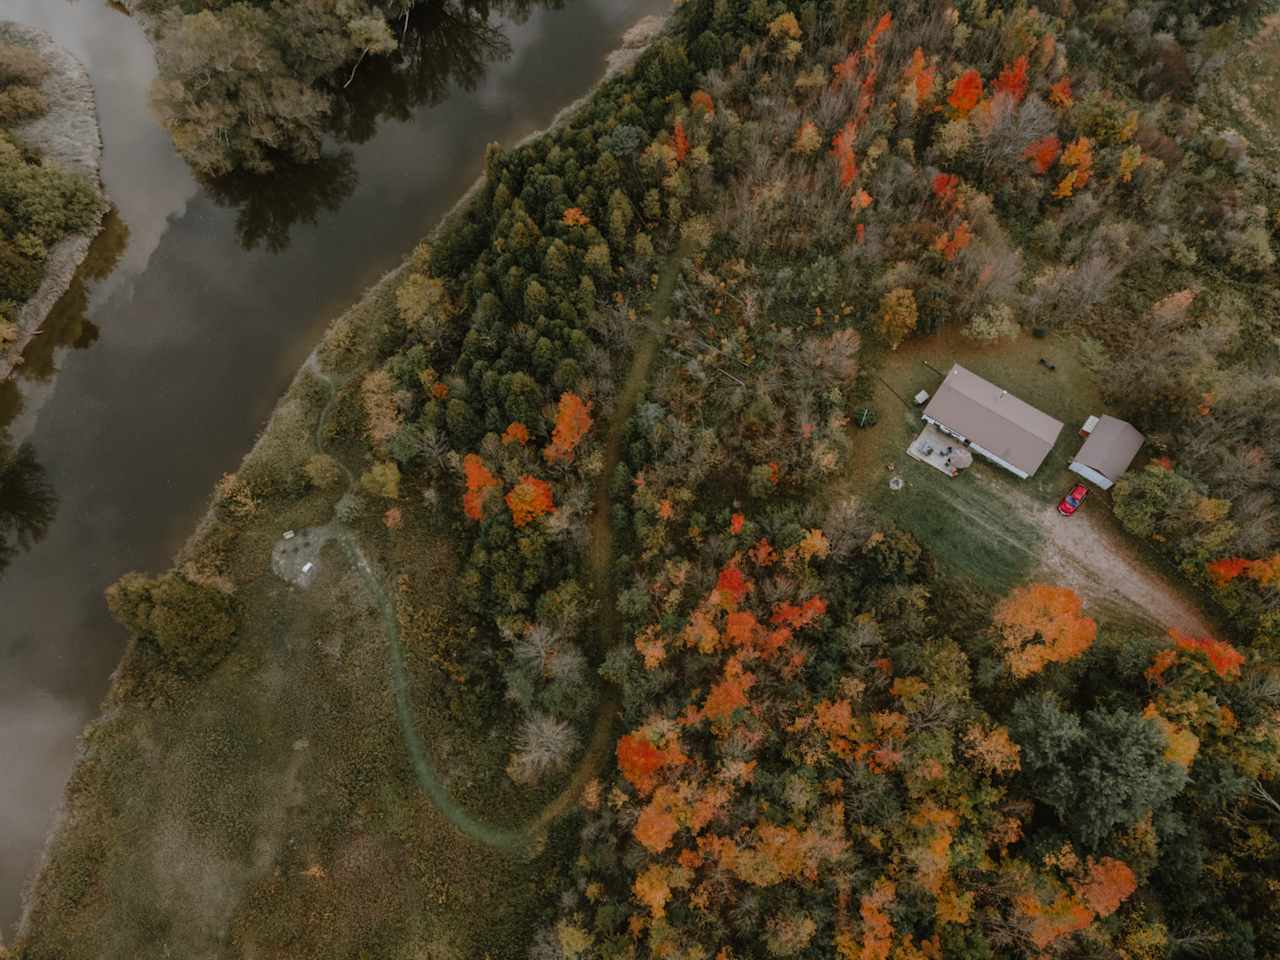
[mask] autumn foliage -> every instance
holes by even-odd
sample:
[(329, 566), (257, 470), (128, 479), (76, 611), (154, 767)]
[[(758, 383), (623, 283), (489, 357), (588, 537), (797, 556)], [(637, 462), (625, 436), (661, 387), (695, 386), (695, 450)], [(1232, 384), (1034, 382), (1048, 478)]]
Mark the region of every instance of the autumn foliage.
[(1093, 142), (1087, 137), (1079, 137), (1064, 150), (1060, 158), (1060, 163), (1070, 169), (1058, 184), (1053, 196), (1057, 198), (1068, 198), (1077, 190), (1085, 186), (1090, 178), (1092, 172), (1093, 156)]
[(673, 144), (677, 163), (683, 162), (689, 152), (690, 146), (683, 123), (682, 121), (677, 120), (675, 124), (673, 136)]
[(955, 174), (939, 173), (933, 177), (931, 188), (934, 195), (944, 207), (949, 207), (955, 204), (960, 180)]
[(849, 121), (832, 140), (832, 155), (839, 165), (839, 180), (842, 187), (848, 187), (853, 183), (858, 173), (858, 166), (854, 152), (853, 145), (857, 132), (856, 125)]
[(1050, 663), (1066, 662), (1082, 654), (1093, 644), (1097, 631), (1096, 622), (1081, 613), (1083, 605), (1082, 599), (1069, 588), (1040, 584), (1034, 584), (1016, 589), (997, 606), (993, 617), (1006, 662), (1014, 676), (1020, 679), (1037, 673)]
[(572, 392), (566, 392), (561, 395), (558, 405), (557, 415), (550, 443), (544, 448), (543, 455), (548, 463), (569, 462), (573, 460), (574, 451), (590, 429), (593, 421), (590, 415), (591, 405)]
[(942, 233), (935, 241), (934, 249), (940, 253), (945, 261), (952, 262), (972, 241), (973, 235), (967, 222), (961, 222), (953, 230)]
[(862, 960), (887, 960), (892, 946), (893, 932), (892, 922), (885, 909), (893, 902), (896, 891), (895, 884), (884, 878), (880, 878), (875, 883), (870, 893), (861, 897), (859, 910), (864, 930), (861, 956)]
[(1206, 570), (1214, 584), (1220, 587), (1243, 575), (1264, 586), (1280, 584), (1280, 553), (1264, 559), (1252, 560), (1237, 556), (1221, 558), (1206, 565)]
[(889, 291), (881, 300), (878, 321), (878, 328), (892, 349), (896, 349), (906, 337), (917, 329), (918, 321), (918, 308), (913, 291), (909, 288), (899, 287)]
[(552, 490), (549, 484), (540, 479), (526, 475), (507, 493), (505, 500), (510, 510), (515, 527), (522, 527), (542, 516), (555, 510)]
[(1071, 85), (1070, 77), (1064, 77), (1051, 85), (1050, 89), (1049, 98), (1050, 102), (1059, 107), (1068, 107), (1072, 105), (1074, 101)]
[(977, 105), (983, 94), (983, 82), (979, 73), (973, 69), (969, 69), (958, 78), (948, 98), (948, 103), (962, 116), (967, 114)]
[(489, 471), (480, 457), (475, 454), (467, 454), (463, 461), (463, 466), (466, 488), (463, 499), (463, 507), (465, 515), (474, 521), (482, 519), (485, 500), (489, 491), (500, 483), (498, 479)]
[(1028, 82), (1028, 58), (1024, 54), (1001, 71), (994, 85), (995, 91), (1005, 93), (1012, 97), (1015, 102), (1021, 102), (1027, 92)]
[(925, 103), (932, 95), (936, 82), (936, 70), (928, 65), (922, 48), (918, 47), (913, 53), (911, 61), (903, 76), (906, 82), (911, 85), (917, 105)]
[(973, 724), (965, 734), (965, 752), (980, 768), (989, 773), (1000, 775), (1008, 775), (1020, 770), (1020, 748), (1010, 737), (1008, 729), (1004, 727), (995, 727), (989, 730), (978, 724)]
[(1027, 147), (1024, 153), (1025, 158), (1031, 161), (1032, 166), (1036, 173), (1042, 175), (1048, 172), (1057, 161), (1061, 153), (1061, 143), (1057, 136), (1051, 135), (1035, 141)]
[(880, 37), (886, 33), (892, 25), (893, 16), (891, 12), (886, 12), (877, 21), (864, 45), (863, 56), (869, 60), (874, 58), (876, 54), (876, 47)]
[(1104, 857), (1096, 862), (1089, 860), (1086, 877), (1075, 884), (1076, 893), (1096, 916), (1104, 918), (1113, 914), (1126, 899), (1133, 894), (1137, 886), (1133, 870), (1122, 861), (1109, 857)]
[(1227, 642), (1208, 637), (1195, 637), (1189, 636), (1175, 629), (1169, 629), (1169, 635), (1175, 647), (1181, 650), (1203, 654), (1216, 674), (1223, 678), (1234, 678), (1239, 676), (1245, 657)]
[(677, 738), (669, 738), (667, 743), (660, 749), (644, 731), (624, 735), (617, 743), (616, 753), (619, 769), (628, 782), (642, 795), (647, 795), (653, 791), (657, 783), (657, 773), (665, 767), (679, 767), (688, 761), (681, 750)]
[(514, 443), (521, 445), (527, 444), (529, 437), (529, 432), (526, 426), (518, 420), (510, 424), (502, 435), (501, 441), (504, 446)]

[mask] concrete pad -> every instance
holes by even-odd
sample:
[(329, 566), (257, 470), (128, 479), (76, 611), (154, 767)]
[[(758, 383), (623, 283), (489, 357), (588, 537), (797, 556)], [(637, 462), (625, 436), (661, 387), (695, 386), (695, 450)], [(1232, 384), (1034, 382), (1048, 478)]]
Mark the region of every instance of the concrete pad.
[(907, 454), (912, 458), (936, 469), (949, 477), (956, 477), (960, 470), (972, 465), (972, 453), (958, 441), (947, 435), (931, 424), (926, 424), (917, 438), (908, 447)]

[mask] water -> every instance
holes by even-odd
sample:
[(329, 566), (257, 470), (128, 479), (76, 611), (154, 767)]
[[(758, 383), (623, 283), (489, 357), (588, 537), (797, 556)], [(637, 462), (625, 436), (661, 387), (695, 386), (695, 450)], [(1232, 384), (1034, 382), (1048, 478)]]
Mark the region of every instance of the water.
[[(493, 139), (508, 143), (547, 123), (558, 109), (587, 89), (626, 26), (645, 14), (665, 12), (667, 0), (573, 0), (558, 10), (537, 9), (520, 23), (493, 18), (494, 36), (458, 39), (462, 72), (423, 78), (444, 96), (438, 104), (413, 106), (379, 88), (382, 118), (364, 144), (334, 144), (325, 165), (281, 177), (273, 184), (200, 185), (177, 155), (147, 106), (154, 59), (137, 23), (100, 0), (0, 0), (0, 17), (44, 28), (86, 63), (95, 84), (104, 142), (103, 183), (118, 212), (92, 253), (89, 274), (68, 294), (29, 353), (22, 380), (0, 390), (0, 424), (12, 447), (29, 442), (56, 498), (56, 509), (39, 542), (16, 554), (0, 576), (0, 930), (10, 929), (74, 759), (77, 735), (96, 710), (126, 639), (106, 613), (101, 591), (124, 571), (163, 569), (198, 517), (218, 476), (235, 468), (289, 380), (329, 322), (407, 252), (480, 172), (484, 146)], [(386, 80), (373, 72), (356, 80), (372, 88)]]

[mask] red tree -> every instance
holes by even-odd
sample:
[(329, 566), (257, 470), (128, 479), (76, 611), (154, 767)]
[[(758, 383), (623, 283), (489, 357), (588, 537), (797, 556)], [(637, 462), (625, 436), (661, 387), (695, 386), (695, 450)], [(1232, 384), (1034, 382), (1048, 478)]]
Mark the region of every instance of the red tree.
[(563, 461), (572, 462), (574, 450), (589, 430), (593, 422), (590, 416), (591, 405), (584, 401), (574, 393), (566, 392), (560, 396), (555, 425), (550, 444), (544, 449), (543, 454), (548, 463)]
[(463, 466), (466, 483), (466, 491), (463, 498), (464, 513), (472, 520), (482, 520), (484, 503), (490, 489), (498, 485), (499, 481), (487, 468), (479, 456), (473, 453), (465, 456)]
[(1009, 94), (1016, 102), (1020, 102), (1026, 94), (1028, 83), (1027, 73), (1029, 64), (1027, 56), (1023, 55), (1017, 58), (1014, 63), (1004, 68), (999, 75), (994, 85), (997, 92), (1004, 92)]
[(1056, 162), (1061, 152), (1061, 143), (1058, 137), (1051, 135), (1044, 138), (1037, 140), (1028, 146), (1024, 152), (1024, 157), (1032, 162), (1033, 167), (1037, 174), (1045, 174)]
[(960, 76), (956, 82), (948, 99), (948, 103), (963, 116), (972, 110), (980, 100), (983, 92), (983, 82), (981, 76), (976, 70), (970, 69)]

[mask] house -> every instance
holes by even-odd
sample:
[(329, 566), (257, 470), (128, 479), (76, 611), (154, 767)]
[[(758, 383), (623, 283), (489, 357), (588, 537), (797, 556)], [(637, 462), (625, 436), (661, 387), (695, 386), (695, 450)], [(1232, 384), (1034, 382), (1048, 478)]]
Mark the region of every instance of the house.
[(1062, 423), (959, 365), (954, 365), (922, 413), (922, 418), (943, 432), (959, 440), (973, 451), (1024, 479), (1034, 474), (1050, 451), (1063, 427)]
[(1144, 442), (1144, 436), (1129, 423), (1109, 416), (1098, 417), (1085, 442), (1069, 467), (1070, 470), (1091, 481), (1103, 490), (1109, 489), (1130, 466)]

